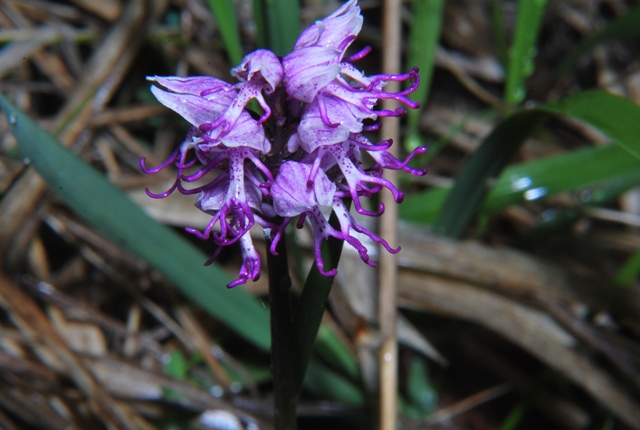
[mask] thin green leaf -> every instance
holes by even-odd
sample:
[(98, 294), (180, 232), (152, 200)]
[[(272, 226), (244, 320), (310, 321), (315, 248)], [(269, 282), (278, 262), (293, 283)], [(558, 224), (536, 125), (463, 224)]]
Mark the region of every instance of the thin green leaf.
[(507, 82), (506, 80), (505, 101), (510, 105), (514, 105), (523, 101), (526, 95), (525, 84), (525, 79), (532, 74), (535, 68), (535, 57), (537, 53), (536, 45), (541, 22), (543, 17), (547, 0), (519, 0), (513, 41), (508, 53)]
[[(294, 358), (295, 378), (300, 390), (305, 379), (305, 375), (330, 291), (335, 278), (322, 276), (315, 261), (305, 283), (294, 317), (294, 343), (295, 353)], [(331, 237), (322, 244), (322, 254), (325, 267), (337, 267), (342, 250), (343, 241)], [(333, 226), (340, 225), (334, 212), (330, 218), (330, 224)]]
[(206, 256), (170, 229), (151, 218), (119, 189), (77, 156), (61, 145), (34, 122), (10, 103), (4, 96), (0, 95), (0, 107), (8, 119), (11, 131), (15, 136), (23, 156), (28, 158), (53, 191), (59, 194), (70, 207), (112, 240), (146, 261), (153, 267), (173, 281), (187, 296), (257, 346), (267, 350), (270, 343), (269, 321), (267, 309), (240, 287), (229, 291), (225, 286), (231, 279), (215, 265), (205, 267)]
[(637, 6), (624, 15), (611, 21), (606, 27), (592, 36), (585, 40), (568, 55), (564, 59), (558, 69), (557, 76), (563, 76), (580, 57), (595, 46), (599, 44), (608, 42), (613, 40), (640, 35), (640, 6)]
[(501, 425), (499, 430), (513, 430), (517, 429), (521, 422), (528, 406), (524, 403), (520, 403), (514, 408), (511, 411), (505, 420)]
[(506, 70), (507, 59), (508, 57), (503, 15), (504, 5), (504, 0), (492, 0), (492, 23), (493, 37), (497, 58)]
[(296, 41), (301, 32), (300, 25), (300, 9), (299, 0), (262, 0), (264, 5), (263, 9), (266, 13), (267, 21), (268, 25), (267, 32), (269, 43), (269, 48), (278, 55), (283, 56), (292, 51)]
[(412, 357), (409, 368), (409, 375), (407, 385), (407, 399), (419, 415), (414, 418), (420, 418), (432, 413), (437, 409), (438, 394), (428, 377), (427, 366), (423, 359), (416, 357)]
[(632, 255), (619, 271), (614, 278), (614, 282), (618, 285), (626, 287), (630, 287), (638, 278), (640, 274), (640, 249)]
[(266, 20), (266, 16), (265, 5), (263, 0), (252, 0), (253, 12), (253, 16), (256, 27), (256, 36), (258, 47), (264, 48), (268, 48), (268, 37), (266, 31), (267, 25)]
[(358, 381), (360, 374), (359, 365), (352, 351), (344, 344), (342, 339), (337, 334), (334, 330), (325, 325), (321, 325), (316, 340), (316, 347), (317, 355), (334, 368), (341, 370), (347, 376), (353, 381)]
[(460, 237), (480, 207), (488, 190), (506, 165), (517, 151), (524, 139), (548, 116), (542, 112), (532, 110), (516, 113), (498, 125), (482, 143), (480, 147), (465, 166), (455, 184), (433, 226), (434, 232), (443, 236)]
[(316, 360), (312, 360), (309, 364), (305, 386), (309, 390), (318, 395), (351, 405), (364, 405), (364, 396), (362, 391), (354, 384), (326, 367)]
[(232, 64), (235, 65), (239, 64), (243, 57), (243, 52), (241, 44), (237, 18), (235, 13), (233, 0), (209, 0), (209, 4), (219, 28), (227, 53)]
[[(443, 8), (444, 0), (414, 0), (412, 4), (413, 20), (411, 26), (408, 48), (407, 69), (417, 66), (419, 67), (420, 85), (412, 94), (412, 98), (423, 106), (427, 101), (435, 64), (435, 55), (442, 25)], [(411, 110), (407, 113), (407, 147), (411, 150), (421, 145), (418, 130), (418, 122), (423, 108)]]

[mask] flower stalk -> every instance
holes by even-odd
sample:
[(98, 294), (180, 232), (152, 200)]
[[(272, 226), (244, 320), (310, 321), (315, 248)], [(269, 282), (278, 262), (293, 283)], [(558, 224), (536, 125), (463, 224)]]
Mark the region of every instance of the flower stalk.
[[(276, 243), (276, 254), (271, 253), (267, 254), (270, 307), (271, 311), (271, 330), (272, 340), (271, 344), (274, 402), (274, 418), (275, 428), (279, 430), (296, 430), (296, 411), (298, 394), (293, 365), (295, 350), (294, 346), (293, 323), (290, 295), (291, 281), (289, 271), (285, 240), (281, 240)], [(273, 243), (270, 229), (265, 229), (265, 239), (269, 248)]]

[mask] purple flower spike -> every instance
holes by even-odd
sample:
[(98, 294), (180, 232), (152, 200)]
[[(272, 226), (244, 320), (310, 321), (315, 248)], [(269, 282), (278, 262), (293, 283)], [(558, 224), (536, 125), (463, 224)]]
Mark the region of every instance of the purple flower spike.
[[(405, 195), (381, 175), (385, 169), (401, 170), (414, 175), (423, 175), (427, 171), (409, 166), (411, 159), (427, 150), (423, 147), (417, 148), (402, 162), (388, 151), (393, 143), (390, 139), (374, 144), (362, 133), (378, 131), (380, 118), (405, 114), (405, 108), (418, 108), (420, 104), (407, 98), (420, 85), (417, 67), (405, 74), (386, 74), (367, 76), (352, 64), (371, 52), (370, 46), (346, 56), (364, 23), (356, 0), (348, 0), (338, 10), (304, 30), (290, 53), (281, 59), (270, 51), (262, 49), (250, 53), (230, 72), (239, 80), (234, 85), (212, 77), (148, 77), (157, 84), (150, 90), (160, 102), (180, 115), (192, 126), (183, 142), (165, 162), (156, 167), (147, 167), (143, 158), (139, 165), (145, 173), (154, 174), (172, 165), (176, 172), (175, 180), (168, 190), (157, 194), (146, 191), (152, 198), (165, 198), (175, 190), (186, 195), (197, 194), (196, 206), (212, 216), (204, 231), (187, 228), (189, 232), (204, 240), (209, 239), (219, 245), (214, 254), (205, 264), (213, 262), (223, 247), (235, 244), (241, 249), (242, 263), (237, 279), (227, 285), (233, 287), (259, 278), (261, 262), (250, 235), (250, 229), (257, 224), (274, 237), (268, 252), (274, 254), (288, 224), (297, 217), (296, 225), (301, 229), (307, 220), (313, 230), (315, 262), (324, 276), (335, 276), (336, 269), (325, 268), (320, 251), (322, 242), (331, 237), (345, 241), (356, 250), (366, 265), (375, 266), (363, 237), (395, 254), (400, 248), (392, 248), (386, 241), (356, 222), (342, 199), (351, 199), (357, 212), (362, 215), (379, 216), (384, 210), (382, 203), (376, 211), (365, 209), (361, 201), (387, 188), (399, 204)], [(377, 108), (378, 101), (391, 98), (404, 106), (391, 110)], [(389, 81), (410, 82), (403, 91), (389, 92), (384, 89)], [(332, 212), (337, 216), (338, 226), (331, 226), (327, 220)], [(260, 112), (249, 112), (252, 99), (260, 106)], [(370, 154), (369, 167), (363, 161), (364, 152)]]

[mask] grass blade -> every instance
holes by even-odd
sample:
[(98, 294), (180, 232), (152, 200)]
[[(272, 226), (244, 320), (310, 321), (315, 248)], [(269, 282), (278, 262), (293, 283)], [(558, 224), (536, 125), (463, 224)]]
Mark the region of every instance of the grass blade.
[[(318, 332), (326, 304), (333, 283), (334, 277), (324, 277), (319, 271), (315, 261), (306, 279), (294, 318), (294, 336), (295, 358), (294, 362), (296, 381), (300, 390), (304, 381), (307, 368)], [(323, 243), (322, 250), (323, 257), (326, 267), (337, 267), (342, 250), (343, 241), (331, 237)], [(333, 226), (339, 223), (334, 212), (330, 218), (330, 224)]]
[(209, 5), (217, 23), (225, 46), (226, 51), (232, 65), (236, 65), (240, 63), (243, 57), (243, 52), (241, 44), (238, 23), (234, 8), (233, 0), (209, 0)]
[(263, 9), (266, 13), (268, 44), (270, 49), (279, 56), (283, 56), (291, 52), (301, 31), (300, 24), (300, 6), (298, 0), (262, 0), (264, 5)]
[(7, 117), (11, 130), (15, 136), (23, 156), (29, 159), (52, 190), (59, 194), (71, 208), (113, 241), (143, 259), (174, 282), (182, 292), (232, 329), (260, 348), (268, 349), (270, 343), (269, 320), (267, 311), (259, 302), (239, 287), (229, 291), (225, 285), (231, 280), (223, 271), (214, 265), (206, 267), (202, 264), (209, 258), (168, 228), (152, 219), (119, 189), (77, 156), (61, 145), (34, 122), (10, 103), (4, 96), (0, 95), (0, 107)]
[[(412, 93), (412, 98), (423, 106), (428, 98), (432, 78), (435, 67), (435, 55), (442, 25), (443, 8), (444, 0), (414, 0), (412, 4), (413, 18), (408, 45), (407, 71), (413, 67), (418, 66), (420, 71), (420, 85), (417, 90)], [(421, 108), (407, 111), (407, 149), (411, 150), (422, 144), (418, 131), (418, 125), (422, 110)]]
[(518, 104), (524, 100), (526, 93), (524, 80), (533, 73), (535, 66), (534, 60), (537, 53), (536, 45), (537, 39), (547, 0), (518, 0), (518, 7), (514, 38), (508, 53), (507, 79), (505, 93), (505, 101), (510, 105)]
[(268, 48), (267, 41), (268, 37), (266, 31), (267, 24), (266, 23), (266, 16), (265, 5), (263, 0), (252, 0), (253, 11), (253, 15), (256, 27), (256, 36), (258, 47), (263, 48)]
[(437, 234), (450, 237), (459, 238), (479, 209), (490, 187), (491, 182), (495, 181), (505, 166), (511, 159), (527, 136), (548, 116), (542, 112), (532, 110), (516, 113), (498, 125), (482, 143), (460, 174), (453, 188), (433, 225), (433, 231)]

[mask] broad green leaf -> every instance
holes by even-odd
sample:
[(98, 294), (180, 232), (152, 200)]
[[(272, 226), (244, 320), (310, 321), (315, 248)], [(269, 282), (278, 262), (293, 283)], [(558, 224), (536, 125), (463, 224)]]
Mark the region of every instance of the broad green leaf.
[(640, 107), (626, 98), (602, 91), (592, 90), (578, 93), (562, 99), (541, 105), (538, 109), (547, 112), (570, 117), (590, 125), (604, 134), (623, 147), (636, 158), (640, 160)]
[[(640, 166), (640, 160), (634, 155), (640, 153), (640, 107), (622, 97), (599, 91), (588, 91), (512, 115), (497, 126), (483, 142), (464, 168), (452, 190), (439, 189), (408, 197), (400, 208), (402, 218), (429, 223), (434, 220), (439, 232), (456, 237), (460, 235), (473, 216), (481, 210), (494, 211), (509, 205), (516, 204), (555, 194), (593, 186), (606, 187), (607, 183), (613, 187), (622, 181), (630, 187), (634, 185), (633, 180), (628, 179)], [(603, 132), (617, 144), (594, 148), (588, 148), (544, 159), (512, 166), (505, 170), (497, 181), (495, 178), (529, 132), (548, 114), (566, 115), (579, 120)], [(490, 187), (491, 191), (483, 203), (484, 196)]]
[[(412, 94), (411, 98), (424, 106), (428, 98), (432, 78), (435, 67), (435, 55), (442, 25), (443, 9), (444, 0), (412, 0), (412, 20), (408, 46), (407, 71), (415, 66), (419, 67), (420, 85)], [(410, 151), (421, 144), (418, 129), (418, 125), (422, 110), (422, 108), (411, 110), (407, 113), (407, 146)]]
[(228, 56), (231, 62), (234, 66), (240, 63), (243, 56), (243, 52), (241, 44), (237, 18), (235, 13), (233, 0), (209, 0), (209, 4), (219, 28), (225, 47)]
[(525, 84), (525, 79), (531, 75), (535, 68), (535, 57), (537, 53), (536, 45), (539, 31), (546, 5), (547, 0), (519, 0), (513, 41), (508, 53), (507, 79), (505, 93), (505, 101), (510, 105), (518, 104), (524, 100), (526, 95)]
[(47, 183), (73, 210), (92, 224), (115, 243), (143, 259), (174, 282), (182, 292), (238, 333), (261, 348), (268, 349), (270, 342), (269, 320), (266, 308), (241, 288), (227, 289), (226, 285), (231, 279), (215, 265), (206, 267), (202, 264), (209, 258), (170, 229), (151, 218), (119, 189), (80, 158), (61, 145), (34, 122), (10, 103), (4, 96), (0, 95), (0, 107), (8, 119), (10, 129), (17, 139), (20, 150)]
[(436, 188), (420, 193), (407, 195), (401, 205), (399, 205), (399, 215), (401, 219), (413, 222), (427, 224), (433, 224), (441, 210), (451, 190), (450, 188)]
[[(583, 185), (590, 179), (587, 170), (590, 166), (595, 170), (602, 165), (596, 158), (586, 167), (583, 174), (584, 182), (575, 189), (580, 191), (577, 196), (577, 203), (573, 206), (566, 208), (555, 208), (545, 211), (541, 216), (536, 226), (522, 234), (513, 245), (525, 249), (537, 243), (544, 242), (547, 238), (561, 230), (565, 230), (583, 216), (582, 207), (605, 205), (612, 202), (624, 192), (640, 184), (640, 169), (636, 166), (618, 173), (613, 173), (616, 169), (616, 164), (609, 164), (609, 172), (606, 179), (587, 186)], [(620, 155), (629, 161), (629, 157), (618, 148)]]
[[(581, 189), (591, 189), (616, 186), (617, 183), (631, 175), (632, 181), (640, 181), (640, 161), (631, 156), (622, 147), (615, 145), (607, 145), (602, 147), (588, 148), (577, 150), (551, 157), (509, 167), (503, 173), (489, 194), (482, 207), (483, 212), (494, 212), (510, 205), (536, 200), (548, 196)], [(634, 186), (633, 182), (624, 181), (627, 186)], [(592, 195), (589, 199), (596, 198)]]
[[(640, 164), (623, 149), (615, 145), (608, 145), (603, 147), (587, 148), (529, 162), (514, 165), (505, 169), (479, 210), (483, 213), (498, 211), (508, 206), (520, 204), (546, 197), (578, 190), (586, 190), (585, 203), (600, 204), (607, 202), (629, 189), (640, 184)], [(447, 188), (432, 189), (424, 193), (407, 197), (400, 207), (400, 214), (403, 219), (430, 224), (434, 222), (451, 190)]]

